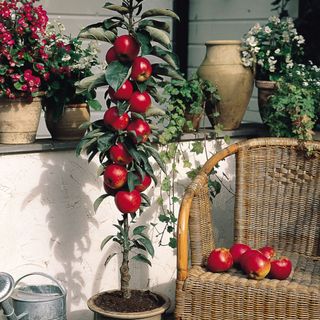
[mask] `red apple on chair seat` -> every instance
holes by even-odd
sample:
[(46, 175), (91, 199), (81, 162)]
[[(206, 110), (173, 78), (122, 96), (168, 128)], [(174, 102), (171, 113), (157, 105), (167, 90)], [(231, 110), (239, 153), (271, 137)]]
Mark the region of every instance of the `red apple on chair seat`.
[(269, 277), (273, 279), (284, 280), (288, 278), (292, 270), (292, 265), (291, 261), (288, 258), (284, 257), (279, 258), (281, 259), (276, 259), (271, 261), (271, 267), (269, 275)]
[(112, 146), (109, 150), (109, 156), (111, 160), (117, 164), (124, 165), (126, 165), (132, 162), (133, 159), (126, 149), (123, 143), (119, 142), (118, 143)]
[(230, 252), (233, 258), (234, 264), (238, 264), (240, 261), (240, 257), (247, 251), (251, 249), (248, 245), (240, 243), (234, 243), (230, 248)]
[(135, 58), (132, 65), (131, 78), (136, 81), (140, 82), (144, 82), (145, 81), (151, 76), (152, 72), (152, 67), (148, 59), (147, 59), (143, 57), (139, 57)]
[(136, 143), (145, 143), (148, 139), (148, 138), (151, 133), (151, 129), (148, 123), (145, 121), (141, 119), (136, 119), (129, 124), (127, 128), (127, 131), (134, 131), (137, 137), (133, 137), (133, 141)]
[(110, 48), (107, 52), (105, 58), (107, 63), (109, 64), (113, 61), (117, 61), (118, 59), (114, 46)]
[(150, 108), (151, 104), (151, 98), (149, 94), (145, 91), (144, 92), (134, 91), (129, 101), (130, 107), (130, 111), (138, 113), (144, 113)]
[(150, 185), (152, 181), (151, 177), (149, 175), (145, 175), (144, 179), (142, 180), (140, 176), (139, 175), (139, 179), (141, 182), (140, 184), (135, 186), (135, 190), (140, 191), (138, 192), (142, 192), (146, 190)]
[(115, 39), (114, 45), (115, 51), (120, 60), (126, 62), (134, 60), (137, 56), (139, 52), (140, 48), (140, 46), (138, 42), (133, 36), (129, 35), (122, 35)]
[(133, 92), (133, 88), (132, 83), (128, 80), (126, 80), (119, 89), (115, 92), (113, 88), (111, 87), (109, 87), (108, 92), (110, 97), (112, 101), (121, 100), (129, 100), (131, 97)]
[(119, 115), (119, 113), (117, 107), (112, 107), (106, 111), (103, 118), (104, 122), (105, 125), (109, 125), (110, 126), (116, 130), (122, 130), (126, 129), (129, 123), (129, 115), (126, 113), (121, 114), (123, 115)]
[(248, 278), (259, 280), (260, 280), (266, 277), (270, 270), (271, 266), (270, 260), (266, 258), (260, 251), (256, 250), (248, 250), (241, 256), (240, 260), (240, 264), (242, 269), (248, 276)]
[(212, 271), (213, 272), (221, 272), (226, 271), (231, 268), (233, 264), (233, 260), (232, 256), (230, 252), (227, 248), (215, 248), (210, 254), (208, 258), (207, 265), (208, 270)]
[(115, 199), (115, 203), (117, 207), (121, 212), (125, 214), (128, 213), (132, 213), (136, 212), (139, 208), (141, 204), (142, 199), (140, 193), (136, 190), (134, 190), (130, 192), (128, 191), (120, 191), (116, 194)]
[(275, 253), (275, 251), (273, 247), (269, 246), (265, 246), (259, 249), (258, 250), (265, 256), (270, 260), (274, 257)]
[(116, 164), (110, 164), (105, 167), (104, 174), (104, 183), (109, 187), (113, 189), (118, 189), (122, 187), (127, 181), (127, 175), (128, 173), (126, 168), (120, 165)]

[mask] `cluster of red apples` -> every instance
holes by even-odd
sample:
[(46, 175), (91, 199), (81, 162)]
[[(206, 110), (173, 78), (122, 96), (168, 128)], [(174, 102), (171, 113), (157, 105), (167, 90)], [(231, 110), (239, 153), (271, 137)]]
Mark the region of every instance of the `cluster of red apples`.
[(251, 279), (261, 280), (268, 276), (269, 278), (283, 280), (288, 278), (292, 269), (292, 263), (288, 258), (284, 257), (277, 259), (275, 257), (276, 253), (273, 247), (269, 246), (266, 246), (259, 249), (251, 249), (248, 245), (240, 243), (234, 243), (230, 249), (224, 248), (217, 248), (212, 251), (208, 257), (207, 266), (208, 270), (215, 272), (223, 272), (228, 270), (233, 266), (240, 269)]
[[(122, 142), (125, 138), (131, 144), (142, 144), (147, 142), (151, 133), (150, 127), (144, 116), (146, 112), (150, 107), (152, 102), (149, 93), (146, 91), (141, 92), (137, 87), (137, 83), (145, 82), (152, 75), (152, 67), (148, 59), (138, 55), (140, 51), (140, 46), (136, 39), (130, 35), (124, 35), (117, 37), (113, 45), (106, 53), (106, 60), (108, 64), (117, 61), (131, 65), (131, 73), (129, 78), (116, 91), (110, 86), (107, 92), (112, 104), (107, 110), (104, 115), (103, 122), (111, 130), (119, 133), (119, 137), (116, 141), (114, 145), (110, 147), (108, 154), (108, 162), (104, 170), (104, 185), (106, 193), (115, 197), (115, 202), (118, 209), (123, 213), (134, 213), (139, 209), (142, 200), (141, 193), (149, 187), (151, 183), (151, 177), (146, 174), (142, 176), (136, 173), (136, 178), (139, 184), (136, 184), (133, 190), (129, 190), (127, 182), (128, 178), (129, 167), (132, 168), (132, 164), (133, 158), (128, 150), (128, 145)], [(117, 106), (119, 102), (128, 106), (122, 114)]]

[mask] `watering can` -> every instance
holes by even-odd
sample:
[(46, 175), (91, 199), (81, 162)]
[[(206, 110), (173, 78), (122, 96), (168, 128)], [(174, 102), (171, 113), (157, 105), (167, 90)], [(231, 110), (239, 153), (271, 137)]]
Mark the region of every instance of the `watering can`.
[[(0, 305), (4, 312), (4, 316), (9, 320), (66, 320), (66, 290), (52, 277), (44, 273), (36, 272), (28, 274), (22, 277), (15, 282), (10, 274), (2, 272), (0, 272)], [(22, 279), (34, 275), (41, 276), (49, 279), (55, 283), (54, 285), (29, 285), (16, 287), (17, 285)]]

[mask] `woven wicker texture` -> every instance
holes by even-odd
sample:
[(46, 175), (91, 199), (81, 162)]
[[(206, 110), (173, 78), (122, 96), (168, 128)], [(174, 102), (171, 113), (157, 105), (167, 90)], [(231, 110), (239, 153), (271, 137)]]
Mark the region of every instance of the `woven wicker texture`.
[[(201, 320), (281, 320), (320, 320), (320, 142), (301, 143), (294, 139), (262, 138), (248, 140), (231, 146), (221, 151), (208, 160), (199, 174), (186, 191), (180, 210), (178, 228), (178, 268), (176, 294), (176, 319)], [(205, 267), (207, 256), (214, 247), (214, 238), (212, 224), (212, 212), (207, 188), (208, 175), (217, 162), (232, 154), (236, 154), (236, 194), (235, 198), (234, 227), (235, 242), (244, 242), (255, 248), (272, 244), (278, 253), (289, 257), (293, 264), (293, 272), (287, 280), (248, 280), (245, 275), (233, 268), (226, 273), (215, 273), (207, 272)], [(306, 146), (315, 150), (310, 157), (306, 152)], [(188, 251), (190, 247), (191, 266), (188, 265)]]

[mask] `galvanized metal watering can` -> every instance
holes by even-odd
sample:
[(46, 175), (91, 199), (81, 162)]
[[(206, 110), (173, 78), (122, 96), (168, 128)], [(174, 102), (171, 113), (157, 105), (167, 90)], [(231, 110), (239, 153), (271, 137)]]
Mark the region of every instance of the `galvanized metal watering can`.
[[(28, 274), (22, 277), (15, 282), (10, 274), (2, 272), (0, 272), (0, 305), (4, 312), (4, 316), (9, 320), (66, 320), (66, 290), (52, 277), (44, 273), (36, 272)], [(49, 279), (55, 283), (54, 285), (35, 285), (17, 286), (20, 281), (25, 278), (34, 275), (41, 276)]]

